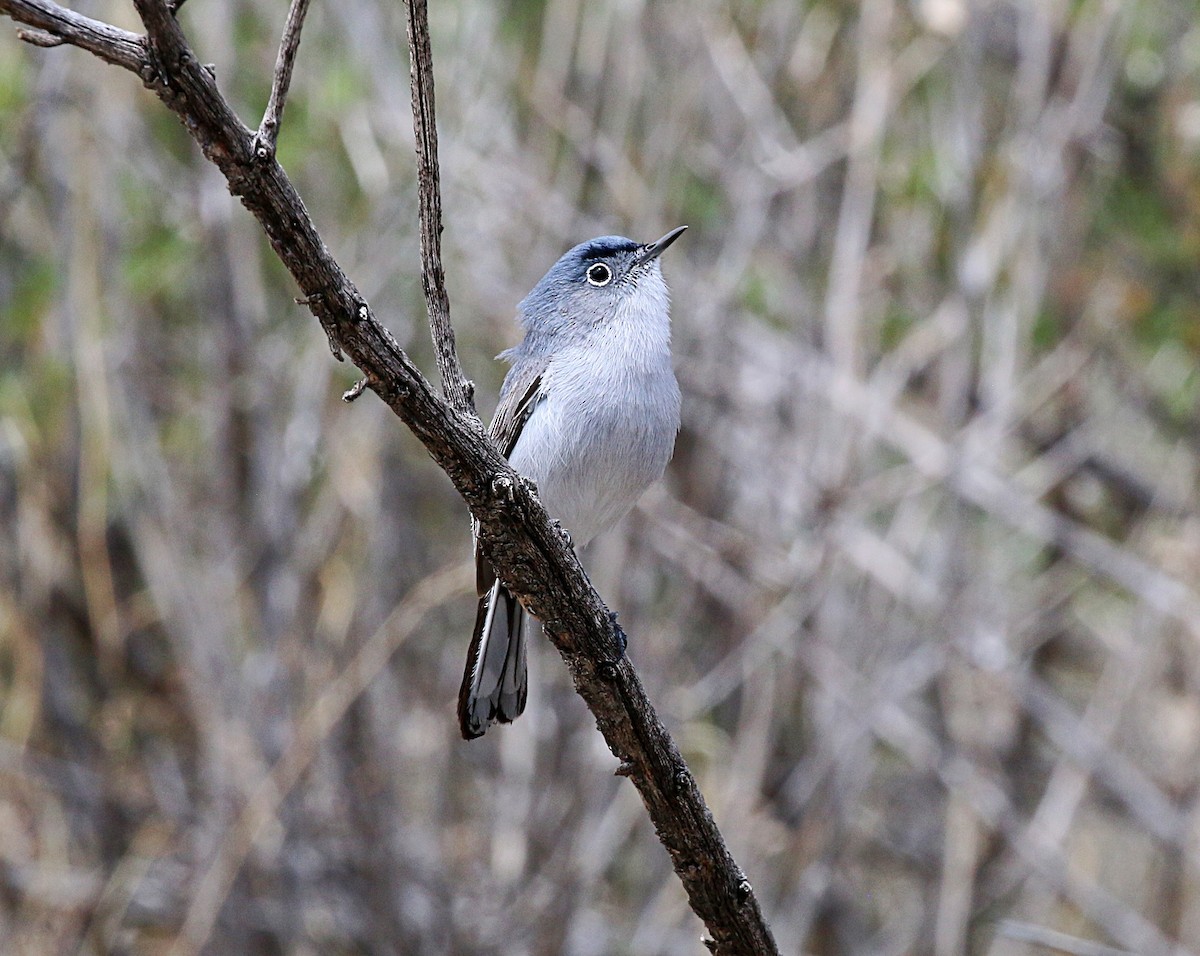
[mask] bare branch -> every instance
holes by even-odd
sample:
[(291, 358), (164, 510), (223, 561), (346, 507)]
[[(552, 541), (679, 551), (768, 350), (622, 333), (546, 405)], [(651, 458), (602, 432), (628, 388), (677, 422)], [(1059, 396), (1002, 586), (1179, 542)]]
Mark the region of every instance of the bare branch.
[(310, 0), (292, 0), (277, 57), (271, 92), (266, 109), (258, 130), (256, 151), (260, 151), (260, 158), (273, 157), (300, 40), (303, 23)]
[(429, 33), (426, 0), (407, 0), (407, 32), (410, 57), (412, 110), (416, 143), (423, 287), (427, 302), (428, 317), (442, 379), (444, 395), (454, 408), (463, 413), (474, 414), (473, 384), (466, 380), (457, 356), (442, 263), (440, 242), (442, 223), (431, 43)]
[(19, 39), (32, 45), (44, 48), (51, 48), (65, 44), (63, 38), (42, 30), (21, 28), (16, 31)]
[(485, 436), (470, 405), (470, 387), (458, 372), (438, 247), (440, 215), (428, 32), (423, 3), (409, 13), (414, 52), (414, 106), (418, 133), (424, 283), (449, 401), (443, 401), (385, 328), (324, 245), (291, 181), (273, 157), (260, 158), (255, 149), (256, 134), (242, 123), (218, 89), (212, 73), (198, 62), (166, 0), (134, 0), (148, 35), (146, 41), (93, 22), (65, 27), (53, 4), (20, 0), (0, 0), (0, 12), (73, 42), (67, 28), (86, 41), (76, 43), (106, 59), (137, 70), (145, 83), (182, 121), (205, 155), (225, 175), (230, 189), (261, 224), (275, 252), (289, 270), (332, 343), (352, 358), (374, 390), (416, 435), (456, 487), (479, 522), (479, 536), (496, 570), (536, 615), (565, 661), (607, 744), (637, 788), (693, 907), (712, 935), (709, 950), (722, 954), (772, 954), (778, 951), (750, 883), (734, 861), (686, 763), (658, 717), (624, 651), (624, 635), (532, 491)]
[(33, 39), (26, 30), (17, 32), (21, 39), (39, 46), (74, 45), (95, 55), (104, 61), (140, 74), (147, 64), (144, 38), (106, 23), (89, 18), (51, 2), (31, 2), (27, 0), (0, 0), (0, 11), (17, 21), (58, 39), (60, 44), (45, 42), (43, 38)]

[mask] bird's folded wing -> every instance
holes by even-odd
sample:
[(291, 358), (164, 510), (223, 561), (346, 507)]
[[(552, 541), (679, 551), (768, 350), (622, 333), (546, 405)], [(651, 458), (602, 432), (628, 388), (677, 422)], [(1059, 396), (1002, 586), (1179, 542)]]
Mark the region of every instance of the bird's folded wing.
[[(533, 409), (544, 396), (542, 388), (542, 376), (546, 362), (530, 362), (513, 367), (507, 379), (488, 433), (504, 455), (510, 456)], [(477, 593), (481, 596), (490, 591), (496, 576), (480, 547), (477, 533), (475, 539), (475, 555), (477, 578)]]

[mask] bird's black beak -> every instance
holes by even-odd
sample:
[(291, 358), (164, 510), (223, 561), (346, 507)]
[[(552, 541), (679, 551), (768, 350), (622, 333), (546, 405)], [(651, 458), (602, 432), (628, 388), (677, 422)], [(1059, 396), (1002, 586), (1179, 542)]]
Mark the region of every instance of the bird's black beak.
[(689, 227), (681, 226), (672, 230), (654, 242), (644, 245), (636, 256), (635, 265), (640, 266), (645, 265), (657, 258)]

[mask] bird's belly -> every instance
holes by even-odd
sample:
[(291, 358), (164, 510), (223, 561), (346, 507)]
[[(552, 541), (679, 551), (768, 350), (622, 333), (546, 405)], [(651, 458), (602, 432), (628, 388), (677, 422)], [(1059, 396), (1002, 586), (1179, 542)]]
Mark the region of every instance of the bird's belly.
[(650, 483), (660, 478), (670, 457), (678, 424), (677, 409), (655, 407), (648, 403), (625, 402), (619, 412), (610, 406), (566, 407), (549, 396), (534, 409), (510, 458), (513, 467), (536, 482), (543, 505), (571, 534), (577, 546), (585, 543), (623, 517)]

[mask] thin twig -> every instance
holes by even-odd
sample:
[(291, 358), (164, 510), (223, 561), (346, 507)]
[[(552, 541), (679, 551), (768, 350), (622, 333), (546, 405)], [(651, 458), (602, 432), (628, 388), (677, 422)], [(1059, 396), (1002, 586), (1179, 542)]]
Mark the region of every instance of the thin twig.
[(43, 30), (33, 28), (27, 29), (21, 28), (16, 31), (17, 37), (24, 42), (43, 48), (51, 48), (62, 45), (66, 42), (62, 37)]
[(260, 159), (274, 157), (280, 127), (289, 89), (294, 65), (300, 41), (303, 24), (310, 0), (292, 0), (277, 57), (269, 100), (256, 136), (256, 153)]
[[(147, 66), (147, 59), (144, 38), (106, 23), (89, 18), (56, 4), (21, 0), (3, 0), (0, 9), (14, 20), (60, 39), (62, 43), (73, 45), (85, 50), (107, 62), (124, 68), (140, 75)], [(29, 42), (35, 42), (23, 36)]]
[(410, 56), (411, 96), (417, 160), (422, 279), (430, 327), (446, 399), (457, 411), (474, 415), (473, 384), (466, 379), (457, 356), (441, 257), (442, 220), (432, 59), (426, 0), (407, 0), (407, 33)]

